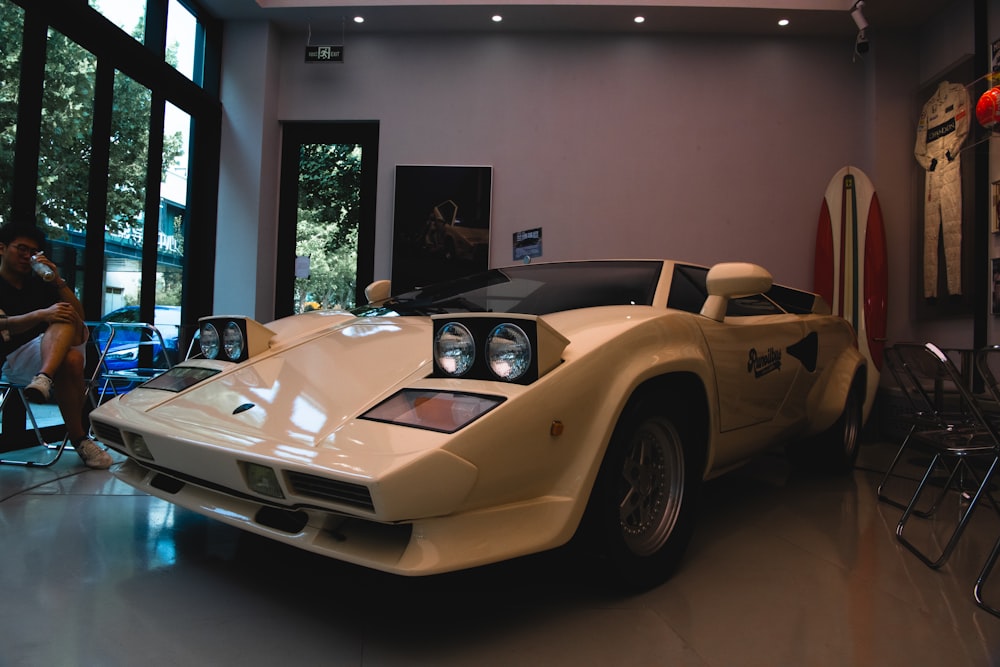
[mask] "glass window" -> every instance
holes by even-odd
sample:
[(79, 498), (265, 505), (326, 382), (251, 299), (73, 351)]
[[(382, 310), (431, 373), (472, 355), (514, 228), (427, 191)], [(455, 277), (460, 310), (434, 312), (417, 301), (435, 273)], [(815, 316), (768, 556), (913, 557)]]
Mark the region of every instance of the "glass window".
[(11, 207), (14, 165), (14, 154), (16, 135), (21, 53), (23, 34), (23, 9), (10, 2), (0, 0), (0, 223), (6, 220)]
[(89, 5), (127, 33), (140, 42), (144, 41), (145, 8), (146, 4), (145, 0), (89, 0)]
[(168, 6), (166, 43), (167, 47), (167, 61), (180, 72), (193, 81), (198, 81), (200, 77), (196, 78), (195, 64), (198, 59), (197, 52), (199, 43), (198, 36), (200, 28), (194, 15), (182, 4), (176, 0), (170, 0)]
[(49, 227), (47, 232), (51, 245), (50, 256), (73, 287), (78, 297), (82, 296), (83, 257), (89, 178), (96, 56), (51, 28), (48, 33), (40, 131), (37, 190), (37, 206), (40, 221)]
[(186, 225), (189, 142), (191, 120), (190, 116), (171, 104), (167, 102), (164, 121), (163, 159), (158, 236), (156, 306), (181, 306), (184, 241)]
[(109, 152), (109, 172), (107, 214), (105, 225), (105, 280), (102, 313), (106, 314), (123, 307), (138, 304), (141, 282), (141, 263), (143, 244), (143, 228), (148, 152), (148, 129), (151, 110), (151, 91), (119, 71), (115, 73), (114, 94)]

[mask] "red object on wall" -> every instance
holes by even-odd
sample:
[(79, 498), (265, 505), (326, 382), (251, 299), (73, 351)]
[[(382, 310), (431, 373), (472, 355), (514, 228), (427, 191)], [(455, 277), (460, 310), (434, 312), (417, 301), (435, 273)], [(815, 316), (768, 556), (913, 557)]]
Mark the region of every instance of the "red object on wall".
[(1000, 87), (993, 87), (981, 95), (976, 106), (976, 114), (978, 122), (984, 127), (989, 128), (996, 124), (1000, 119)]

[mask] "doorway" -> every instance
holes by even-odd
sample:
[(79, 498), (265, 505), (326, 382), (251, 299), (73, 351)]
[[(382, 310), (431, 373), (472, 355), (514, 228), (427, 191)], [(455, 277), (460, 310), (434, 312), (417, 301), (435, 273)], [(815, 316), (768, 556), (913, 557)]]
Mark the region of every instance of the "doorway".
[(275, 317), (281, 317), (316, 309), (351, 308), (363, 302), (364, 289), (374, 278), (375, 205), (377, 181), (378, 121), (295, 123), (283, 123), (280, 177), (276, 278)]

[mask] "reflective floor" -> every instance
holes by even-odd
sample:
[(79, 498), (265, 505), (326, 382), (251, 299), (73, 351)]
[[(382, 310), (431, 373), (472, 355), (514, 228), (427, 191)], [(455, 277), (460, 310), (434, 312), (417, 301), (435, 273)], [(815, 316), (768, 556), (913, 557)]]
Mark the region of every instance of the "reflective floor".
[[(735, 666), (1000, 665), (1000, 620), (975, 607), (971, 593), (975, 578), (1000, 529), (997, 514), (983, 506), (944, 569), (933, 572), (895, 542), (894, 530), (900, 511), (875, 501), (874, 488), (895, 448), (883, 443), (868, 443), (853, 474), (842, 478), (817, 477), (790, 467), (783, 457), (770, 456), (706, 486), (700, 523), (681, 570), (660, 588), (635, 596), (618, 596), (594, 583), (586, 562), (563, 550), (457, 574), (421, 579), (398, 578), (327, 560), (241, 532), (131, 490), (107, 472), (86, 470), (71, 451), (49, 469), (0, 467), (0, 666), (13, 667), (208, 665), (412, 665)], [(986, 594), (1000, 605), (1000, 572)]]

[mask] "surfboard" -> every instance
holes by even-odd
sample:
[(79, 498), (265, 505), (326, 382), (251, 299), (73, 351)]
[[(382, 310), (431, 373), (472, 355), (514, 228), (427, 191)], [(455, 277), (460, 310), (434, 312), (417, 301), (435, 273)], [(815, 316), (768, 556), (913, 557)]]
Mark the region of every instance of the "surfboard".
[(864, 415), (868, 415), (878, 387), (886, 333), (888, 294), (888, 271), (885, 232), (879, 201), (873, 184), (866, 174), (856, 167), (848, 166), (839, 170), (829, 182), (821, 207), (817, 232), (813, 290), (826, 300), (834, 314), (843, 317), (853, 325), (858, 337), (859, 349), (869, 360), (868, 389)]

